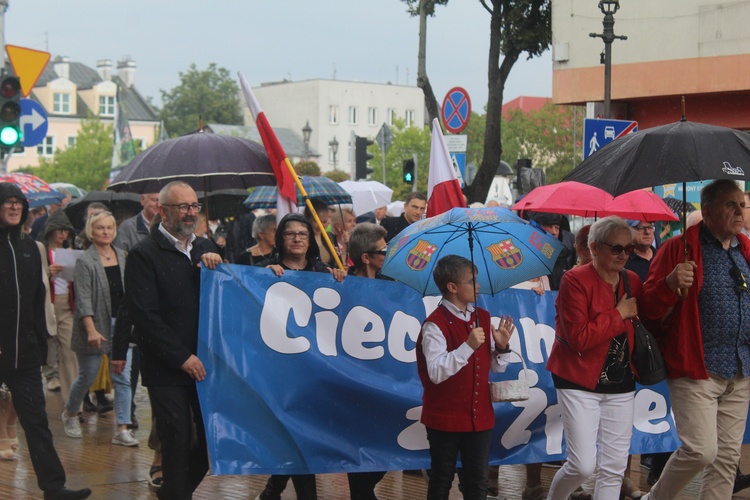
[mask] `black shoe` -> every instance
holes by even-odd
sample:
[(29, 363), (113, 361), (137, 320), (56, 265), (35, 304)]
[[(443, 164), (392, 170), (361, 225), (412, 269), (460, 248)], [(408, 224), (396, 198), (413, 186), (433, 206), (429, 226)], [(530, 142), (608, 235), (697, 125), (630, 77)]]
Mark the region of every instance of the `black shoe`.
[(734, 483), (733, 493), (736, 493), (750, 487), (750, 474), (743, 474), (738, 471)]
[(93, 403), (91, 401), (87, 394), (85, 398), (84, 396), (83, 403), (83, 407), (84, 411), (89, 412), (96, 412), (97, 410), (97, 406)]
[(113, 406), (112, 403), (107, 402), (105, 403), (101, 402), (97, 404), (96, 409), (97, 413), (102, 414), (107, 413), (113, 410)]
[(44, 492), (44, 500), (76, 500), (88, 498), (92, 493), (90, 489), (86, 488), (78, 490), (71, 490), (66, 488), (62, 488), (53, 492)]
[(135, 430), (139, 429), (139, 423), (135, 415), (131, 415), (131, 423), (127, 425), (127, 429)]

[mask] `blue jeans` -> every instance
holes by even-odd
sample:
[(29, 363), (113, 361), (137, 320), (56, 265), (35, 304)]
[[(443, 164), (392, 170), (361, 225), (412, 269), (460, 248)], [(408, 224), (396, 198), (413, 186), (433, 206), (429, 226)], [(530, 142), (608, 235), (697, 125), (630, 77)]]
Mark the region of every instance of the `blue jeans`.
[[(65, 408), (69, 413), (74, 414), (78, 412), (85, 396), (95, 379), (100, 367), (102, 356), (98, 354), (90, 355), (76, 353), (79, 369), (78, 378), (73, 382)], [(122, 373), (116, 375), (110, 364), (111, 376), (115, 392), (115, 399), (114, 403), (117, 425), (127, 425), (131, 423), (131, 406), (132, 396), (130, 384), (130, 367), (132, 360), (132, 348), (128, 348), (125, 368)]]

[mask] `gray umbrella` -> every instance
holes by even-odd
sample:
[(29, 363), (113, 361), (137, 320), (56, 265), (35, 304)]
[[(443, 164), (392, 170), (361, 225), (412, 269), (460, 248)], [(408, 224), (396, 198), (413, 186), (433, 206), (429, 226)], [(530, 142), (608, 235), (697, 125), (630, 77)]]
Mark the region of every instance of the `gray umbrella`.
[(276, 184), (274, 174), (262, 145), (240, 137), (221, 135), (200, 131), (195, 133), (168, 140), (152, 146), (142, 152), (126, 165), (109, 186), (107, 190), (141, 193), (155, 193), (171, 181), (179, 180), (189, 183), (196, 191), (211, 192), (226, 189), (246, 189), (253, 186)]

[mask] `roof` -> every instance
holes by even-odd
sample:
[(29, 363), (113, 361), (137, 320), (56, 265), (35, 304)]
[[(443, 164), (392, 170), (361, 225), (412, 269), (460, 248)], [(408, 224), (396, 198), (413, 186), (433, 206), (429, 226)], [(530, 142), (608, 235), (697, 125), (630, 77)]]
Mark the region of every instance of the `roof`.
[[(119, 98), (127, 115), (128, 120), (137, 121), (159, 121), (158, 113), (138, 91), (135, 87), (127, 87), (123, 85), (121, 79), (114, 73), (111, 80), (119, 86)], [(91, 89), (95, 85), (104, 81), (95, 69), (78, 62), (69, 63), (69, 79), (81, 90)], [(36, 86), (41, 87), (45, 86), (50, 82), (59, 78), (54, 69), (54, 61), (51, 61), (44, 70), (38, 80)], [(77, 113), (73, 115), (59, 115), (79, 118), (85, 118), (94, 112), (77, 96)], [(31, 98), (38, 102), (38, 98), (32, 93)], [(48, 115), (53, 115), (52, 111), (47, 109)]]
[(503, 117), (507, 119), (508, 117), (507, 113), (513, 110), (519, 109), (523, 112), (536, 111), (540, 110), (548, 102), (552, 102), (552, 98), (544, 97), (520, 96), (504, 104), (503, 105)]
[[(305, 156), (305, 146), (303, 140), (292, 130), (285, 128), (273, 128), (274, 132), (288, 157), (301, 157)], [(231, 135), (246, 138), (255, 142), (262, 144), (262, 140), (258, 130), (257, 126), (248, 126), (215, 124), (207, 124), (206, 129), (214, 133), (221, 135)], [(311, 146), (309, 157), (316, 157), (320, 156)]]

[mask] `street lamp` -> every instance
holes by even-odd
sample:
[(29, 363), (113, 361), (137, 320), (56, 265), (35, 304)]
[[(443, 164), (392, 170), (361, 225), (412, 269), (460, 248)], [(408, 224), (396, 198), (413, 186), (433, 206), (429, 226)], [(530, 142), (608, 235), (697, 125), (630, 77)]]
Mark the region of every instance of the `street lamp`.
[(305, 146), (304, 155), (304, 159), (308, 161), (310, 154), (309, 145), (312, 129), (309, 124), (309, 119), (305, 125), (302, 129), (303, 137), (303, 141)]
[(339, 144), (337, 140), (334, 135), (333, 140), (329, 142), (329, 146), (330, 146), (333, 158), (333, 164), (334, 170), (336, 170), (337, 156), (337, 155)]
[(613, 29), (615, 23), (614, 18), (614, 14), (620, 9), (619, 0), (602, 0), (597, 4), (604, 16), (603, 23), (603, 34), (591, 33), (589, 36), (594, 38), (599, 37), (605, 42), (605, 48), (603, 62), (605, 66), (604, 89), (604, 118), (609, 120), (610, 116), (611, 88), (611, 48), (612, 42), (616, 39), (627, 40), (627, 36), (616, 36)]

